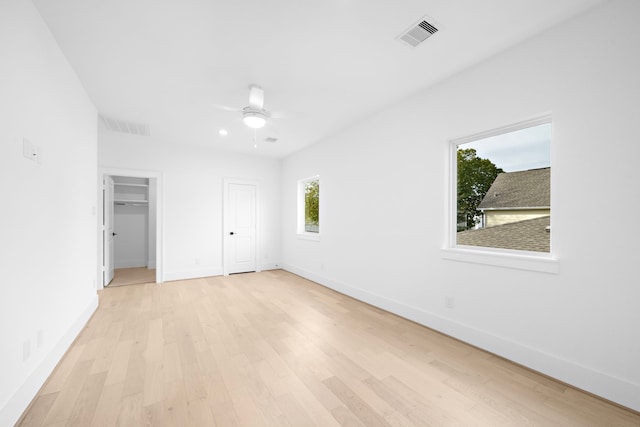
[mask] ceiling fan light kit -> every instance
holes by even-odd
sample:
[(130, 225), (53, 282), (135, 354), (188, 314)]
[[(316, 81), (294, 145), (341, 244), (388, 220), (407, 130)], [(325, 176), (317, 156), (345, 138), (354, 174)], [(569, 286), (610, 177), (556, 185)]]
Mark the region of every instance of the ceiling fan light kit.
[(243, 121), (245, 125), (253, 129), (259, 129), (265, 126), (266, 122), (266, 114), (262, 111), (252, 109), (248, 107), (243, 110)]

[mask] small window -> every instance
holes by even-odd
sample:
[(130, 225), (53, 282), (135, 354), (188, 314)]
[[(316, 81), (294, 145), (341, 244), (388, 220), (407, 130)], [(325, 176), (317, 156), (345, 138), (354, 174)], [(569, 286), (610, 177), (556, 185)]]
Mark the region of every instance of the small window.
[(320, 233), (320, 184), (318, 175), (310, 178), (303, 179), (298, 181), (298, 234), (304, 236), (312, 238), (318, 238)]
[(514, 125), (459, 140), (453, 141), (455, 184), (455, 229), (452, 241), (454, 247), (497, 249), (501, 251), (524, 251), (528, 254), (551, 254), (551, 166), (550, 162), (551, 118), (547, 117)]

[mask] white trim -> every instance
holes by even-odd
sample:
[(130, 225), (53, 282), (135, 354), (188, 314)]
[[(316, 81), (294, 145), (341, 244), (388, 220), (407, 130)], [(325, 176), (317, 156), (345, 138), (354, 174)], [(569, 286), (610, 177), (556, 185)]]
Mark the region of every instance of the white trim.
[(270, 263), (265, 263), (261, 264), (260, 269), (260, 271), (264, 271), (281, 269), (282, 267), (281, 268), (282, 263), (278, 262), (268, 262)]
[(261, 267), (258, 263), (259, 255), (260, 215), (260, 191), (259, 182), (254, 180), (239, 179), (233, 178), (223, 178), (223, 222), (222, 226), (223, 244), (223, 265), (222, 274), (225, 276), (229, 275), (229, 231), (227, 228), (229, 221), (229, 205), (228, 201), (229, 193), (229, 184), (251, 185), (255, 187), (255, 237), (254, 264), (257, 272), (261, 272)]
[(552, 123), (552, 116), (551, 111), (540, 115), (511, 124), (465, 136), (451, 139), (449, 142), (455, 146), (475, 141), (516, 131), (543, 124)]
[(298, 239), (316, 241), (320, 241), (320, 233), (301, 232), (297, 232), (297, 237)]
[(115, 260), (115, 268), (127, 268), (144, 267), (148, 267), (148, 263), (146, 258), (143, 258), (139, 259), (135, 259), (119, 260)]
[(51, 350), (36, 367), (19, 388), (4, 405), (0, 410), (0, 425), (5, 426), (12, 426), (18, 421), (45, 382), (82, 330), (98, 307), (98, 294), (92, 296), (91, 300), (84, 310), (80, 314), (67, 331), (53, 347)]
[(164, 278), (165, 282), (172, 281), (185, 280), (223, 275), (223, 270), (220, 268), (215, 268), (213, 269), (191, 270), (188, 271), (172, 272), (169, 271), (164, 273)]
[(459, 245), (454, 248), (443, 248), (441, 252), (442, 258), (448, 260), (479, 264), (547, 273), (558, 274), (560, 267), (558, 260), (553, 258), (548, 253), (539, 253), (524, 251), (518, 251), (518, 253), (513, 253), (516, 251), (502, 250), (495, 248), (484, 248)]
[(445, 243), (442, 253), (444, 259), (510, 268), (520, 269), (550, 273), (559, 273), (559, 262), (553, 253), (553, 232), (551, 236), (551, 253), (542, 253), (496, 248), (485, 248), (472, 246), (456, 245), (457, 219), (457, 149), (459, 145), (474, 141), (528, 128), (547, 123), (552, 123), (552, 117), (551, 112), (541, 115), (512, 124), (462, 137), (452, 139), (448, 141), (448, 168), (446, 168), (448, 186), (446, 199), (448, 202), (445, 211), (445, 217), (446, 230)]
[(478, 210), (485, 211), (509, 211), (514, 210), (512, 211), (525, 210), (550, 210), (551, 208), (550, 206), (546, 206), (540, 207), (532, 206), (534, 207), (511, 207), (489, 208), (478, 208)]
[(162, 172), (156, 171), (126, 169), (106, 167), (99, 167), (98, 172), (98, 210), (97, 220), (98, 222), (98, 274), (96, 282), (98, 290), (103, 288), (102, 272), (103, 248), (103, 213), (104, 215), (102, 192), (104, 176), (121, 176), (156, 179), (157, 186), (156, 191), (156, 258), (155, 262), (156, 272), (156, 283), (161, 283), (164, 281), (163, 274), (163, 268), (164, 264), (163, 255), (163, 179)]
[(581, 389), (635, 410), (640, 410), (640, 385), (617, 377), (543, 351), (525, 344), (478, 329), (471, 325), (458, 322), (442, 317), (435, 313), (352, 286), (348, 284), (336, 281), (289, 264), (283, 264), (281, 268), (334, 290), (395, 314), (490, 352)]

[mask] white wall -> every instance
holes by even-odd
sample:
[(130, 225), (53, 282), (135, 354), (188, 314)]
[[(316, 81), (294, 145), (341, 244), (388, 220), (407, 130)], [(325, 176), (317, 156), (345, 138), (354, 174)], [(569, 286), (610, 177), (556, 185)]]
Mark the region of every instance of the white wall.
[(261, 269), (274, 268), (280, 261), (280, 161), (250, 156), (225, 153), (204, 147), (167, 145), (151, 138), (101, 131), (99, 135), (99, 163), (100, 167), (159, 171), (162, 175), (162, 244), (164, 281), (223, 274), (222, 254), (223, 178), (231, 178), (259, 181), (259, 252), (258, 264)]
[[(0, 424), (6, 426), (14, 424), (97, 306), (95, 275), (96, 233), (97, 115), (92, 103), (31, 2), (27, 0), (3, 0), (0, 4), (0, 133), (0, 180), (2, 236), (0, 242)], [(40, 147), (41, 153), (40, 165), (22, 157), (22, 138)], [(26, 342), (30, 348), (30, 356), (23, 361), (23, 349)]]
[[(640, 1), (628, 0), (610, 2), (447, 80), (331, 138), (283, 160), (283, 260), (287, 268), (336, 289), (409, 318), (634, 409), (640, 410), (640, 289), (636, 265), (640, 257), (635, 213), (640, 209), (637, 172), (640, 155), (636, 124), (640, 113), (640, 40), (637, 29)], [(441, 252), (446, 240), (447, 169), (449, 140), (521, 121), (550, 111), (553, 115), (552, 167), (553, 251), (561, 261), (559, 275), (444, 260)], [(321, 176), (321, 241), (317, 242), (296, 239), (296, 180), (316, 174)], [(444, 307), (447, 295), (455, 297), (454, 309)]]

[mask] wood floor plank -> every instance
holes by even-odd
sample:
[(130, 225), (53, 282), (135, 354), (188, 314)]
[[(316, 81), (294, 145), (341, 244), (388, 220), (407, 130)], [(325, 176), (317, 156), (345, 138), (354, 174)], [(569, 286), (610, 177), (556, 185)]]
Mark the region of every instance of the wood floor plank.
[(20, 426), (23, 427), (34, 427), (43, 425), (45, 419), (59, 393), (60, 392), (54, 392), (56, 393), (42, 394), (37, 396), (32, 404), (30, 408), (21, 421)]
[(180, 378), (180, 380), (165, 382), (163, 387), (164, 393), (164, 419), (166, 424), (170, 426), (184, 426), (188, 425), (188, 418), (189, 420), (186, 394), (183, 382)]
[(70, 373), (60, 391), (54, 403), (51, 407), (44, 421), (43, 425), (52, 424), (58, 422), (65, 422), (70, 417), (78, 399), (88, 379), (92, 361), (86, 360), (84, 361), (78, 361)]
[(143, 399), (142, 393), (137, 394), (132, 394), (124, 396), (120, 405), (119, 404), (120, 410), (116, 419), (115, 425), (118, 427), (135, 426), (143, 425), (144, 414), (143, 413), (143, 407), (142, 403)]
[(123, 382), (104, 386), (91, 421), (91, 426), (98, 427), (108, 427), (116, 425), (117, 418), (120, 412), (120, 408), (122, 404), (122, 390), (124, 386)]
[(640, 414), (609, 403), (483, 351), (283, 271), (268, 272), (109, 288), (99, 291), (100, 306), (22, 417), (20, 426), (252, 426), (522, 426), (527, 425), (640, 427)]
[(161, 427), (165, 426), (164, 413), (164, 408), (163, 401), (158, 401), (151, 404), (143, 406), (143, 421), (141, 425), (151, 427)]
[(67, 419), (67, 425), (72, 426), (86, 426), (90, 424), (92, 420), (101, 394), (104, 386), (107, 374), (106, 372), (102, 372), (95, 374), (89, 375), (81, 390), (77, 399), (75, 405)]
[(76, 342), (69, 350), (48, 379), (40, 392), (42, 394), (47, 394), (60, 391), (63, 387), (75, 367), (77, 362), (79, 361), (84, 350), (84, 344), (77, 345)]
[(336, 377), (332, 377), (322, 381), (364, 425), (372, 427), (390, 427), (392, 426), (370, 406), (357, 395), (346, 385), (342, 381)]
[(307, 427), (317, 426), (310, 415), (292, 394), (288, 393), (289, 394), (284, 394), (277, 397), (276, 402), (279, 408), (284, 416), (292, 426)]
[(117, 383), (124, 382), (128, 368), (129, 360), (134, 342), (130, 340), (119, 341), (116, 345), (113, 357), (111, 358), (105, 385), (109, 385)]
[(159, 402), (162, 402), (164, 395), (163, 387), (164, 381), (164, 373), (163, 371), (164, 367), (162, 361), (153, 361), (146, 363), (143, 369), (145, 369), (143, 389), (143, 406), (147, 407)]

